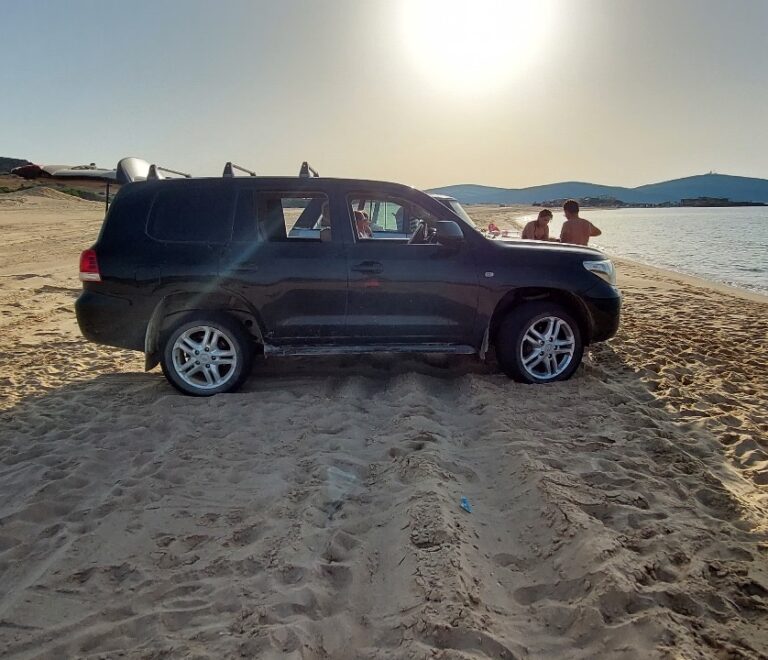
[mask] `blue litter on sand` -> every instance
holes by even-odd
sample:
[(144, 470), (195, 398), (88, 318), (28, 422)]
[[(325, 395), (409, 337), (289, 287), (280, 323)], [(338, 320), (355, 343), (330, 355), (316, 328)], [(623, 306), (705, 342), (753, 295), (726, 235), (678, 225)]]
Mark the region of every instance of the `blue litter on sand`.
[(468, 497), (461, 497), (460, 504), (461, 508), (468, 512), (468, 513), (472, 513), (472, 507), (467, 498)]

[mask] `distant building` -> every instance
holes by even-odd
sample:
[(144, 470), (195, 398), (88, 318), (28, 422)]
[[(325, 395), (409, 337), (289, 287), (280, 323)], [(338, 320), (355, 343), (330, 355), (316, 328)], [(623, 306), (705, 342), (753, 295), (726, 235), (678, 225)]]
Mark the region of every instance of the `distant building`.
[[(587, 207), (591, 208), (598, 207), (612, 208), (629, 206), (624, 201), (606, 196), (600, 196), (598, 197), (581, 197), (574, 199), (583, 207)], [(567, 198), (533, 202), (533, 206), (556, 207), (561, 207), (567, 200)]]
[(680, 206), (695, 207), (729, 206), (735, 204), (728, 198), (699, 197), (697, 198), (685, 198), (680, 200)]

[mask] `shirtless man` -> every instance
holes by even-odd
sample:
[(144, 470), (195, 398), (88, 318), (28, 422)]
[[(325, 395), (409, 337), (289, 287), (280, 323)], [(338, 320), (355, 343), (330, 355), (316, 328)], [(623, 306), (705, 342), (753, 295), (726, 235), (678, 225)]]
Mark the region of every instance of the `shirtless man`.
[(527, 223), (522, 231), (521, 238), (529, 240), (538, 240), (549, 241), (549, 222), (553, 219), (553, 214), (549, 209), (544, 209), (539, 212), (537, 219)]
[(566, 219), (562, 227), (560, 239), (561, 243), (567, 243), (588, 246), (589, 238), (601, 235), (601, 231), (587, 220), (579, 217), (579, 204), (573, 200), (567, 200), (564, 205), (563, 208)]

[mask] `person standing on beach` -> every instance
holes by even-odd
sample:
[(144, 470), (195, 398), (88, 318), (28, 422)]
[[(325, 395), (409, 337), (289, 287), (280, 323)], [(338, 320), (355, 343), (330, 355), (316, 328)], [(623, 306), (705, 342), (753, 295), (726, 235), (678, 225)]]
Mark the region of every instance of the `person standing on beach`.
[(522, 231), (521, 238), (528, 240), (538, 240), (549, 241), (549, 222), (553, 219), (553, 214), (549, 209), (544, 209), (539, 212), (537, 219), (527, 223)]
[(601, 231), (589, 221), (583, 218), (579, 217), (579, 204), (574, 200), (569, 200), (564, 203), (563, 209), (566, 220), (562, 227), (560, 239), (561, 243), (567, 243), (587, 246), (590, 238), (601, 235)]

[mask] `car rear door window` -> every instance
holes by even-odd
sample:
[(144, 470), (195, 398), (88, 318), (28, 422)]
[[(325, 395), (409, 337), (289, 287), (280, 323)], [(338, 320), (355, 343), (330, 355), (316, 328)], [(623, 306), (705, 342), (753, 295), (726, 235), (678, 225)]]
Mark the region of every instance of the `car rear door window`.
[(147, 224), (147, 234), (156, 240), (172, 242), (205, 243), (223, 243), (229, 240), (232, 232), (232, 191), (223, 190), (219, 187), (168, 187), (158, 191), (151, 208)]
[(331, 236), (331, 221), (328, 197), (321, 193), (304, 194), (300, 195), (271, 193), (260, 193), (257, 202), (257, 214), (260, 231), (263, 238), (269, 242), (290, 240), (307, 241), (329, 241)]

